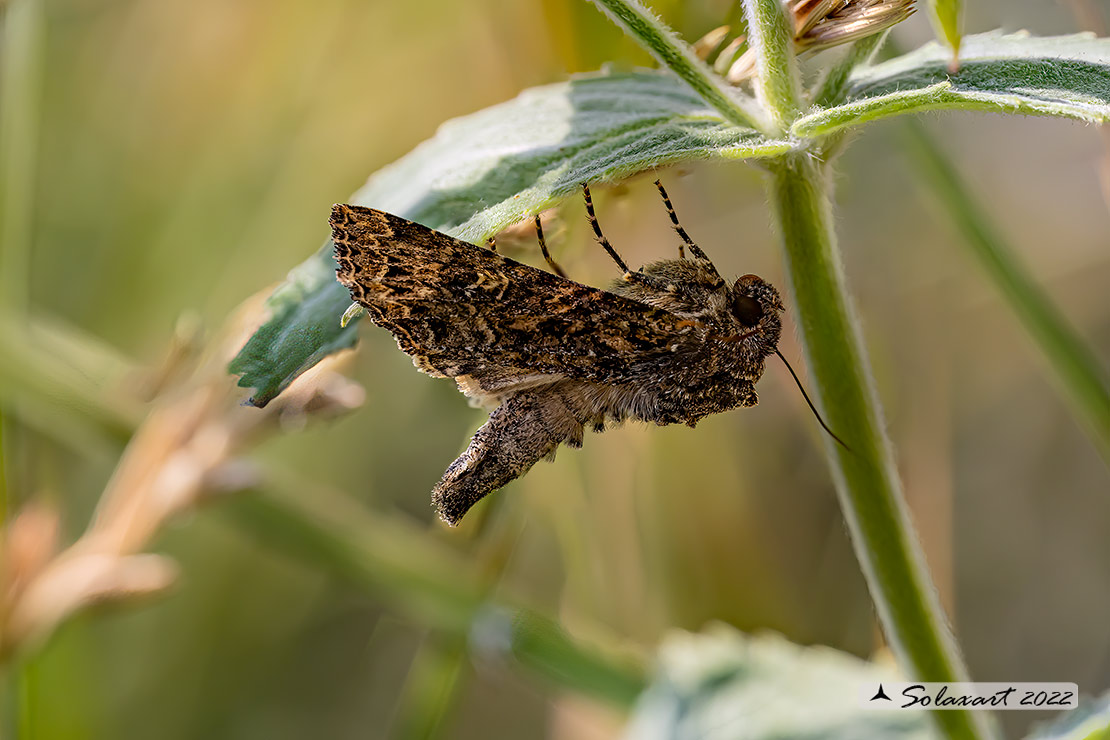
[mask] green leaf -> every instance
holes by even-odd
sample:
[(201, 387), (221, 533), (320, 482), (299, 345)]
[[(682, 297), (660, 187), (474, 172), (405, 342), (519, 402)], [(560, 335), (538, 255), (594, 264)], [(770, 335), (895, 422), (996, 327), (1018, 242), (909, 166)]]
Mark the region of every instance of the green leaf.
[(815, 137), (870, 121), (905, 113), (941, 109), (959, 109), (1067, 117), (1094, 122), (1110, 122), (1110, 39), (1101, 39), (1089, 34), (1041, 38), (1023, 34), (1003, 35), (997, 32), (963, 37), (960, 72), (953, 74), (948, 71), (949, 52), (936, 42), (886, 62), (855, 69), (846, 85), (844, 103), (803, 116), (793, 124), (792, 133), (799, 137)]
[(826, 647), (806, 648), (774, 635), (748, 636), (722, 624), (702, 633), (672, 632), (660, 648), (658, 669), (652, 683), (639, 700), (624, 737), (628, 740), (732, 740), (741, 737), (750, 740), (790, 738), (822, 738), (826, 740), (928, 740), (934, 737), (927, 712), (877, 712), (858, 705), (860, 687), (887, 681), (906, 680), (890, 670)]
[(241, 375), (238, 385), (257, 389), (248, 402), (261, 408), (271, 401), (297, 377), (328, 355), (353, 346), (357, 340), (357, 322), (341, 327), (340, 318), (351, 302), (349, 293), (335, 278), (336, 264), (331, 254), (330, 240), (319, 252), (291, 272), (284, 283), (272, 294), (266, 303), (272, 317), (253, 334), (228, 367), (230, 373)]
[(870, 63), (889, 35), (889, 30), (866, 36), (852, 43), (848, 51), (828, 71), (825, 77), (816, 89), (813, 99), (816, 106), (827, 107), (841, 101), (845, 96), (851, 73), (861, 66)]
[[(620, 180), (647, 169), (695, 159), (734, 159), (770, 157), (792, 149), (792, 142), (769, 140), (752, 129), (729, 123), (684, 83), (667, 74), (643, 71), (578, 77), (567, 82), (531, 89), (510, 101), (444, 124), (435, 136), (398, 161), (375, 174), (350, 202), (389, 211), (477, 244), (509, 226), (557, 204), (563, 198), (579, 191), (580, 183)], [(257, 388), (251, 402), (263, 407), (299, 375), (327, 355), (355, 344), (357, 323), (341, 326), (341, 318), (351, 302), (347, 291), (335, 280), (330, 241), (319, 253), (297, 268), (269, 300), (272, 318), (254, 334), (228, 368), (242, 375), (238, 384)]]
[(961, 18), (962, 4), (961, 0), (929, 0), (930, 16), (938, 36), (945, 40), (951, 49), (951, 54), (949, 67), (954, 72), (958, 70), (960, 65), (961, 35)]
[(376, 173), (354, 197), (354, 203), (391, 211), (476, 244), (529, 216), (558, 204), (565, 197), (579, 194), (581, 182), (617, 181), (651, 168), (697, 159), (739, 159), (771, 157), (792, 149), (791, 142), (769, 140), (750, 128), (730, 124), (684, 83), (665, 73), (639, 71), (630, 73), (581, 76), (564, 83), (531, 89), (510, 101), (444, 124), (434, 137), (397, 162)]

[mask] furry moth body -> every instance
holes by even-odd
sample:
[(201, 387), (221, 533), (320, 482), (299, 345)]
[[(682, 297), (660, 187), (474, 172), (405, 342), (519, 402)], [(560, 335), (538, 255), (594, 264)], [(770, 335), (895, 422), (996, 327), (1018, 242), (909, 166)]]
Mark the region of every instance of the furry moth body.
[(559, 444), (581, 447), (585, 428), (601, 432), (607, 423), (635, 419), (662, 425), (682, 422), (691, 426), (705, 416), (758, 402), (754, 384), (763, 374), (765, 357), (777, 351), (783, 306), (775, 288), (752, 274), (727, 283), (669, 212), (691, 256), (651, 263), (635, 273), (628, 270), (598, 229), (587, 190), (587, 210), (600, 242), (625, 272), (606, 290), (599, 290), (513, 260), (388, 213), (350, 205), (335, 205), (331, 217), (339, 279), (374, 323), (390, 331), (421, 372), (454, 379), (467, 398), (493, 411), (462, 455), (449, 466), (431, 496), (442, 519), (454, 526), (477, 501), (527, 472), (539, 459), (553, 456)]

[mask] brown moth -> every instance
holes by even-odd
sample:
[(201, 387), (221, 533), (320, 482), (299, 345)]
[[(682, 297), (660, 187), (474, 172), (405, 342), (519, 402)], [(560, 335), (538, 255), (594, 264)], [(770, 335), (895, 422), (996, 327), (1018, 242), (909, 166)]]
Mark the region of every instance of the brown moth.
[(678, 259), (658, 261), (632, 272), (600, 232), (587, 185), (583, 185), (588, 217), (598, 241), (624, 273), (605, 291), (567, 279), (550, 258), (537, 218), (540, 246), (555, 275), (385, 212), (351, 205), (334, 205), (331, 218), (339, 280), (376, 323), (390, 331), (421, 372), (454, 379), (471, 402), (493, 410), (490, 417), (432, 490), (433, 503), (444, 520), (454, 526), (477, 501), (527, 472), (540, 458), (553, 457), (560, 443), (580, 448), (586, 427), (601, 432), (608, 423), (636, 419), (661, 425), (683, 423), (692, 426), (707, 415), (758, 403), (754, 385), (763, 374), (765, 357), (777, 352), (783, 307), (777, 289), (753, 274), (728, 283), (680, 226), (663, 186), (656, 182), (680, 239)]

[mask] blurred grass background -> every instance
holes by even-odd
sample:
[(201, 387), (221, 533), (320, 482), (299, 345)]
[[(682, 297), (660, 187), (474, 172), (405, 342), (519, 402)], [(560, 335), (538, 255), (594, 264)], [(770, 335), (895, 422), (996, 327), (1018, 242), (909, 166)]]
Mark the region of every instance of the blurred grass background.
[[(216, 328), (241, 300), (279, 280), (323, 241), (329, 204), (342, 201), (372, 172), (430, 136), (441, 122), (610, 60), (644, 64), (649, 60), (590, 6), (578, 0), (363, 1), (229, 0), (36, 0), (44, 14), (38, 142), (26, 176), (31, 238), (29, 305), (34, 315), (71, 324), (139, 364), (157, 364), (179, 317), (190, 313)], [(917, 524), (976, 679), (1077, 681), (1090, 694), (1110, 687), (1110, 477), (1054, 387), (1035, 348), (959, 242), (960, 236), (914, 173), (898, 121), (869, 128), (839, 162), (840, 238)], [(80, 616), (5, 677), (7, 732), (22, 738), (369, 737), (610, 738), (621, 722), (617, 712), (552, 689), (495, 660), (462, 654), (385, 600), (362, 596), (316, 569), (266, 548), (218, 504), (174, 524), (154, 545), (182, 565), (178, 586), (156, 603)], [(504, 490), (489, 523), (506, 550), (494, 592), (511, 593), (559, 618), (571, 633), (644, 655), (671, 627), (697, 628), (712, 619), (869, 655), (876, 647), (876, 627), (807, 410), (783, 368), (771, 364), (756, 409), (709, 418), (696, 429), (629, 426), (588, 440)], [(1098, 129), (1070, 122), (947, 114), (926, 121), (1011, 242), (1106, 365), (1110, 363), (1110, 203), (1098, 177), (1104, 148)], [(419, 375), (386, 333), (367, 324), (352, 375), (368, 388), (366, 407), (346, 418), (266, 442), (255, 457), (361, 500), (373, 511), (399, 513), (467, 559), (484, 560), (480, 534), (441, 531), (428, 505), (428, 491), (483, 418), (447, 383)], [(3, 407), (4, 510), (44, 496), (61, 508), (70, 539), (82, 530), (122, 448), (118, 436), (69, 427), (65, 417), (25, 416), (11, 400)], [(662, 174), (684, 226), (728, 275), (754, 272), (781, 286), (782, 270), (757, 170), (741, 166), (695, 166)], [(675, 240), (648, 179), (596, 194), (605, 232), (631, 264), (672, 254)], [(984, 1), (969, 4), (965, 28), (1067, 33), (1080, 28), (1068, 2)], [(568, 203), (548, 242), (572, 277), (603, 286), (612, 266), (590, 243), (578, 203)], [(719, 24), (730, 13), (730, 2), (655, 0), (652, 6), (690, 41)], [(437, 730), (414, 726), (411, 685), (447, 675), (457, 682)], [(904, 48), (927, 41), (932, 33), (922, 13), (895, 30)], [(788, 330), (782, 349), (793, 360), (801, 353)]]

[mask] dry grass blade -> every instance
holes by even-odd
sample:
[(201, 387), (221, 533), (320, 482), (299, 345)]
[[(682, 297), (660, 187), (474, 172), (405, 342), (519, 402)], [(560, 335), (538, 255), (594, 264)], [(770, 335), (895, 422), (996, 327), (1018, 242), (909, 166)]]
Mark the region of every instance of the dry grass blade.
[[(165, 590), (176, 579), (176, 565), (166, 558), (141, 551), (170, 518), (228, 490), (229, 480), (240, 490), (245, 484), (239, 453), (266, 434), (304, 424), (308, 416), (329, 416), (348, 411), (362, 404), (363, 390), (336, 371), (347, 359), (340, 354), (327, 359), (296, 380), (278, 402), (261, 411), (241, 405), (240, 392), (229, 383), (224, 370), (227, 360), (261, 318), (260, 301), (254, 301), (233, 325), (208, 361), (182, 382), (163, 389), (132, 438), (105, 490), (90, 525), (73, 544), (58, 550), (58, 514), (41, 506), (29, 505), (10, 524), (0, 540), (0, 662), (12, 656), (17, 650), (41, 641), (74, 612), (92, 604), (123, 601)], [(168, 372), (159, 374), (167, 380), (180, 373)]]

